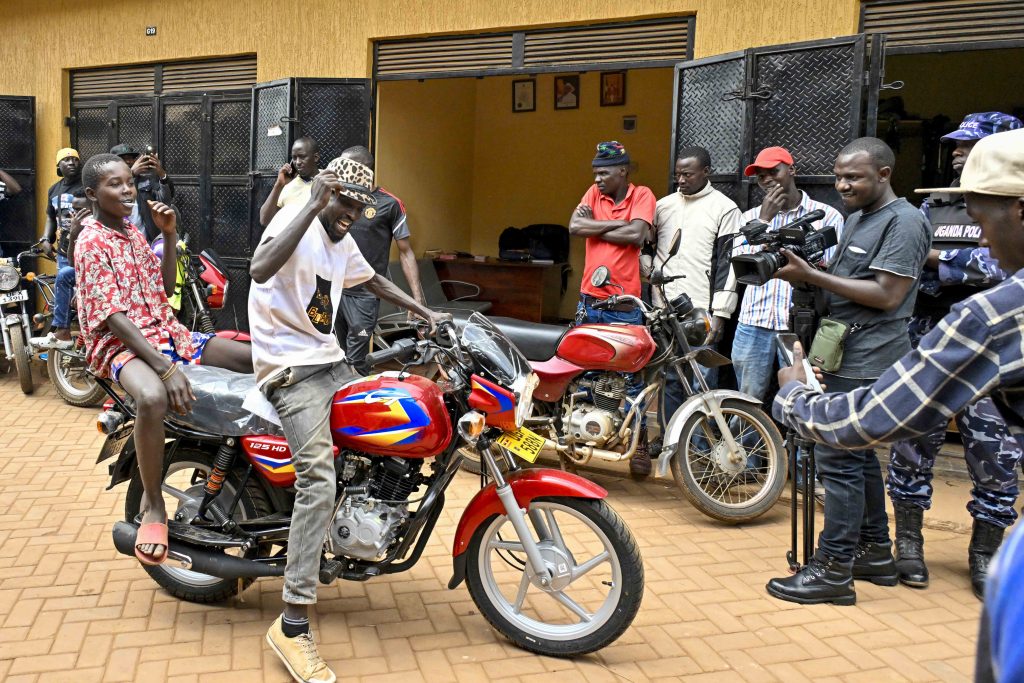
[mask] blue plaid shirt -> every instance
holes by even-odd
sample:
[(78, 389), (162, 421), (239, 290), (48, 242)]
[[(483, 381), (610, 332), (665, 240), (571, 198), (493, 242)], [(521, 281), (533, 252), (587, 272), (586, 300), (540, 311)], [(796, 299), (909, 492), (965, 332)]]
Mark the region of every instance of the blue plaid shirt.
[(1024, 447), (1024, 392), (1015, 387), (1024, 387), (1024, 268), (1000, 284), (958, 303), (920, 343), (917, 349), (902, 358), (871, 385), (849, 393), (818, 394), (799, 382), (789, 382), (778, 392), (773, 407), (774, 416), (806, 438), (844, 449), (866, 448), (926, 434), (946, 424), (950, 417), (981, 396), (991, 394), (1016, 441)]
[[(762, 286), (746, 286), (739, 317), (739, 323), (774, 330), (788, 330), (789, 309), (791, 305), (792, 285), (786, 281), (773, 278)], [(816, 230), (824, 226), (834, 226), (837, 231), (837, 238), (841, 237), (841, 233), (844, 221), (841, 215), (832, 207), (809, 198), (806, 192), (801, 191), (801, 201), (795, 209), (778, 213), (770, 223), (769, 231), (774, 231), (812, 211), (819, 209), (826, 211), (823, 219), (812, 224)], [(735, 255), (760, 251), (764, 247), (748, 245), (745, 239), (738, 241), (732, 253)], [(760, 205), (743, 213), (740, 219), (741, 226), (760, 217)], [(824, 262), (827, 263), (835, 251), (835, 246), (826, 251)]]

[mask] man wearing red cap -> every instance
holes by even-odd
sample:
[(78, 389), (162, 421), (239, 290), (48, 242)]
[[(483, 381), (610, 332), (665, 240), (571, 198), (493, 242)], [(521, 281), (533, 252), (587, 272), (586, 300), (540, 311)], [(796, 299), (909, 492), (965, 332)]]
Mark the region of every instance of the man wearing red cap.
[[(785, 280), (771, 279), (764, 286), (747, 286), (742, 302), (731, 355), (740, 391), (763, 400), (768, 388), (777, 353), (775, 341), (778, 332), (788, 330), (788, 319), (793, 287)], [(812, 200), (804, 191), (797, 188), (795, 179), (797, 174), (791, 154), (784, 147), (768, 147), (761, 151), (743, 173), (747, 176), (756, 176), (758, 185), (766, 193), (762, 204), (743, 213), (740, 220), (745, 225), (758, 223), (767, 224), (769, 231), (775, 231), (815, 210), (825, 211), (824, 219), (814, 222), (814, 230), (827, 226), (835, 228), (839, 237), (844, 219), (832, 206)], [(749, 246), (743, 240), (738, 242), (736, 253), (752, 253), (764, 247)], [(826, 252), (824, 263), (835, 253), (833, 247)]]

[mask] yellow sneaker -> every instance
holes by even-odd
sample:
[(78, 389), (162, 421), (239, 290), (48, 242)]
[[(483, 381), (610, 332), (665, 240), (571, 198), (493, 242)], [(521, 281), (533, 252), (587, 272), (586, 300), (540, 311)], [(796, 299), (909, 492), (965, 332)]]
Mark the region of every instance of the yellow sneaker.
[(272, 649), (280, 658), (294, 679), (301, 683), (336, 683), (336, 676), (320, 656), (311, 634), (305, 634), (292, 638), (287, 638), (283, 632), (282, 623), (283, 616), (279, 616), (267, 632), (266, 640)]

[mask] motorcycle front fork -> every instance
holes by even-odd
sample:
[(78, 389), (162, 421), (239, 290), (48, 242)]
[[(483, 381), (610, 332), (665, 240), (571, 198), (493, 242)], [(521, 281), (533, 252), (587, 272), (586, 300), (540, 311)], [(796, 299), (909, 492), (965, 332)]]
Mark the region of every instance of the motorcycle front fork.
[[(529, 563), (542, 588), (549, 586), (551, 576), (527, 522), (528, 515), (543, 539), (545, 526), (540, 511), (527, 511), (519, 507), (511, 487), (500, 470), (491, 445), (482, 439), (477, 445), (483, 464), (494, 480), (497, 495), (502, 504), (507, 516), (522, 544)], [(511, 471), (519, 470), (518, 465), (510, 458), (506, 458)]]
[[(674, 368), (678, 374), (688, 397), (699, 395), (704, 404), (706, 411), (714, 420), (723, 441), (728, 449), (730, 462), (737, 464), (745, 460), (746, 456), (741, 450), (722, 411), (720, 401), (708, 385), (698, 364), (692, 357), (688, 362), (700, 390), (699, 392), (694, 392), (691, 385), (686, 380), (685, 375), (678, 366)], [(701, 421), (701, 427), (709, 443), (714, 443), (715, 439), (711, 433), (706, 422)], [(666, 420), (671, 417), (666, 415)]]

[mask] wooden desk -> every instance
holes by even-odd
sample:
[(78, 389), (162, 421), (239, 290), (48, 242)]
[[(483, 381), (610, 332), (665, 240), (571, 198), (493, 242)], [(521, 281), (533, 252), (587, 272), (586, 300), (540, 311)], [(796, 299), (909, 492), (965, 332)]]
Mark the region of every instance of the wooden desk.
[[(561, 273), (563, 264), (537, 264), (491, 260), (481, 262), (471, 259), (435, 260), (434, 264), (440, 280), (456, 280), (478, 285), (482, 291), (474, 299), (493, 302), (487, 315), (504, 316), (535, 322), (548, 321), (558, 321), (561, 296)], [(465, 294), (464, 287), (444, 285), (445, 293), (451, 298)]]

